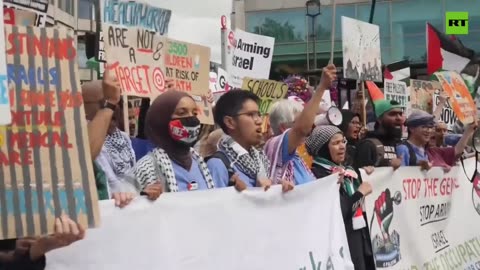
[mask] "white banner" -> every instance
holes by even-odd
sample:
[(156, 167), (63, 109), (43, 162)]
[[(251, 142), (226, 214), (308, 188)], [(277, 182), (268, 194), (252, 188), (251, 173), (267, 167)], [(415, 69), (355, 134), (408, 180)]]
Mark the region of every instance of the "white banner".
[[(434, 168), (427, 172), (420, 171), (418, 167), (402, 167), (394, 172), (389, 168), (379, 168), (370, 176), (363, 175), (365, 180), (371, 181), (373, 188), (373, 193), (367, 196), (366, 203), (368, 217), (377, 269), (436, 269), (440, 270), (463, 269), (480, 269), (480, 200), (480, 187), (477, 179), (474, 187), (461, 167), (455, 167), (448, 173), (444, 173), (442, 168)], [(471, 158), (464, 163), (467, 174), (473, 173), (475, 161)]]
[(230, 78), (229, 82), (232, 87), (242, 87), (243, 79), (245, 77), (257, 79), (269, 79), (270, 73), (270, 69), (273, 55), (275, 38), (249, 33), (238, 29), (230, 32), (228, 36), (226, 53), (227, 53), (226, 61), (225, 65)]
[(215, 190), (164, 194), (153, 204), (143, 199), (138, 199), (124, 209), (116, 209), (110, 201), (101, 203), (102, 224), (101, 228), (89, 230), (85, 239), (65, 248), (48, 253), (47, 270), (127, 270), (138, 269), (181, 270), (185, 269), (214, 270), (315, 269), (353, 269), (348, 248), (340, 206), (336, 174), (315, 182), (298, 187), (284, 195), (278, 185), (265, 192), (258, 189), (249, 190), (239, 193), (232, 188)]

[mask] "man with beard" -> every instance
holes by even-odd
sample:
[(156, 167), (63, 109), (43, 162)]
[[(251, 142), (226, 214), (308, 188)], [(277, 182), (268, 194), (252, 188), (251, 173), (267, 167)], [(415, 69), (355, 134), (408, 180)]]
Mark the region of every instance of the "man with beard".
[(403, 108), (399, 103), (393, 100), (380, 100), (375, 102), (375, 114), (377, 118), (375, 125), (374, 131), (366, 133), (366, 138), (358, 143), (355, 161), (355, 166), (359, 168), (371, 166), (380, 167), (392, 166), (396, 169), (400, 166), (401, 162), (397, 157), (395, 149), (401, 138), (402, 134), (402, 128), (404, 120), (403, 115)]

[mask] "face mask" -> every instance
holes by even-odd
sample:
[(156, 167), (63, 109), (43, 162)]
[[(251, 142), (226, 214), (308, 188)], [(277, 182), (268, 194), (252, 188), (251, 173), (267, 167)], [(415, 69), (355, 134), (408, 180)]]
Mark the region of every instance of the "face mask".
[(169, 133), (171, 138), (176, 141), (185, 145), (191, 146), (197, 141), (200, 133), (201, 127), (199, 119), (195, 116), (191, 116), (193, 117), (189, 117), (172, 119), (169, 124)]

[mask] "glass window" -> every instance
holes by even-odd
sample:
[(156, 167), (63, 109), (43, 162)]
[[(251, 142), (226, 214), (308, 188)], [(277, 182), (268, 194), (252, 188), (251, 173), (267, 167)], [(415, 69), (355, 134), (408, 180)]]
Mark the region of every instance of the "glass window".
[(274, 37), (276, 43), (296, 42), (305, 41), (305, 10), (295, 9), (286, 10), (271, 12), (251, 12), (246, 14), (246, 26), (248, 32)]
[(86, 19), (90, 20), (93, 19), (92, 12), (92, 2), (89, 0), (79, 0), (78, 3), (78, 18), (81, 19)]
[[(333, 10), (332, 6), (321, 6), (321, 14), (317, 18), (317, 40), (331, 40), (332, 22), (332, 18)], [(339, 5), (336, 7), (335, 32), (335, 40), (341, 40), (342, 31), (341, 24), (341, 17), (344, 16), (352, 18), (355, 18), (355, 5)]]
[(74, 14), (74, 1), (72, 0), (60, 0), (59, 3), (59, 9), (60, 9), (68, 13), (73, 16)]
[(78, 36), (77, 39), (77, 59), (79, 68), (87, 68), (87, 62), (88, 60), (86, 54), (86, 45), (85, 41), (84, 36)]
[[(456, 37), (467, 47), (473, 49), (477, 51), (480, 46), (480, 9), (477, 4), (476, 6), (470, 1), (466, 0), (462, 0), (450, 1), (446, 0), (445, 6), (447, 11), (465, 11), (469, 12), (469, 35), (460, 35)], [(475, 6), (477, 8), (472, 8)]]
[(439, 30), (443, 32), (444, 16), (442, 9), (442, 5), (438, 3), (438, 0), (408, 0), (404, 1), (392, 2), (392, 28), (394, 32), (392, 35), (392, 44), (394, 47), (396, 61), (407, 59), (413, 62), (426, 62), (426, 24), (427, 22)]

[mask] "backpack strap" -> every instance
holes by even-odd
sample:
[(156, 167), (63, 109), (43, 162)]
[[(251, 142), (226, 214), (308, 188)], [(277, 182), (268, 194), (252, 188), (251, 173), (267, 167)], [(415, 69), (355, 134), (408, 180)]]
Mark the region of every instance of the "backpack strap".
[(206, 158), (205, 157), (205, 162), (206, 162), (211, 159), (214, 158), (220, 159), (223, 163), (226, 169), (227, 169), (229, 180), (235, 173), (235, 172), (231, 165), (230, 161), (225, 153), (221, 151), (217, 151), (212, 155)]
[(366, 138), (367, 141), (369, 141), (375, 145), (376, 153), (376, 160), (374, 166), (375, 167), (381, 166), (380, 165), (384, 159), (385, 152), (383, 143), (378, 139), (377, 138), (369, 137), (371, 138)]
[(404, 140), (399, 144), (406, 146), (409, 152), (409, 166), (417, 166), (417, 161), (416, 154), (414, 150), (412, 145), (406, 140)]

